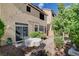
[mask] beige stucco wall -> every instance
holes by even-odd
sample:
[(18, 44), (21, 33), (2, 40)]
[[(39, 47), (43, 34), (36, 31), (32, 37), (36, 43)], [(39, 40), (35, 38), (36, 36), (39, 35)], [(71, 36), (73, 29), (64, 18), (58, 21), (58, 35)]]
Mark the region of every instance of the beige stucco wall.
[[(48, 25), (46, 24), (46, 20), (43, 21), (43, 20), (41, 20), (37, 15), (39, 15), (39, 11), (35, 11), (33, 8), (32, 11), (31, 11), (32, 13), (29, 13), (22, 10), (26, 10), (26, 9), (20, 9), (20, 7), (24, 8), (25, 7), (25, 4), (19, 4), (17, 5), (17, 4), (11, 4), (12, 3), (8, 4), (7, 3), (6, 4), (4, 3), (4, 4), (0, 4), (1, 7), (0, 7), (1, 13), (0, 13), (1, 15), (0, 16), (4, 22), (6, 26), (5, 28), (7, 29), (5, 31), (4, 37), (2, 38), (3, 39), (3, 41), (6, 41), (7, 37), (11, 37), (13, 40), (14, 43), (16, 43), (16, 40), (15, 40), (15, 22), (18, 22), (18, 23), (25, 23), (25, 24), (28, 24), (28, 32), (31, 32), (34, 31), (34, 27), (35, 25), (43, 25), (44, 26)], [(35, 15), (34, 17), (33, 15)], [(47, 17), (45, 16), (45, 17)], [(24, 5), (24, 6), (23, 5)], [(23, 7), (22, 6), (23, 6)], [(33, 12), (32, 11), (33, 11)], [(46, 19), (46, 18), (45, 18)]]
[(51, 33), (52, 29), (52, 24), (51, 23), (53, 19), (52, 12), (52, 10), (50, 9), (44, 9), (45, 13), (48, 14), (47, 19), (47, 24), (50, 24), (50, 26), (48, 34), (49, 36), (52, 35), (52, 31)]
[[(50, 9), (44, 9), (44, 11), (48, 14), (47, 19), (47, 24), (50, 24), (50, 29), (49, 27), (48, 36), (50, 38), (45, 41), (46, 43), (46, 47), (45, 47), (47, 51), (49, 51), (51, 54), (52, 55), (56, 54), (55, 53), (55, 49), (54, 51), (55, 46), (54, 41), (54, 31), (52, 29), (52, 24), (51, 23), (54, 17), (52, 15), (52, 10)], [(51, 51), (52, 51), (52, 52), (51, 53)]]
[(52, 12), (52, 10), (50, 9), (44, 9), (45, 13), (48, 14), (47, 19), (47, 24), (50, 24), (53, 19)]

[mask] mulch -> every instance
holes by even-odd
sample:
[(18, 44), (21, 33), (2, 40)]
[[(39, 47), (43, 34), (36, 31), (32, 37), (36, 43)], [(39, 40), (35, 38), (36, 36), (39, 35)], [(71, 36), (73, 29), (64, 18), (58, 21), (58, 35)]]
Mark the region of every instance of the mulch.
[(39, 48), (37, 47), (24, 47), (26, 48), (21, 48), (23, 52), (24, 50), (24, 54), (27, 54), (35, 49)]
[(27, 53), (34, 51), (32, 50), (37, 50), (44, 49), (45, 45), (46, 44), (42, 44), (38, 47), (24, 47), (26, 46), (18, 47), (13, 46), (15, 45), (10, 45), (0, 46), (0, 55), (5, 56), (24, 56), (25, 54), (29, 54)]
[(12, 45), (4, 45), (6, 46), (1, 46), (0, 49), (0, 55), (5, 56), (24, 56), (24, 52), (19, 48), (16, 47)]

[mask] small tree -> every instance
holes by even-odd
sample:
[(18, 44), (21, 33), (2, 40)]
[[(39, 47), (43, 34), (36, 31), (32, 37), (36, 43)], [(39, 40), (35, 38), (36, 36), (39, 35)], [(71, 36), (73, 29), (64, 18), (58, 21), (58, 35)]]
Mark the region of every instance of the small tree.
[(64, 20), (64, 13), (63, 12), (65, 8), (64, 9), (64, 4), (60, 3), (59, 5), (58, 3), (58, 11), (59, 11), (57, 16), (53, 18), (55, 19), (53, 21), (52, 23), (54, 31), (54, 34), (55, 38), (54, 39), (56, 47), (61, 48), (63, 46), (64, 40), (63, 42), (64, 38), (64, 33), (63, 35), (64, 31), (65, 26), (64, 28), (65, 25), (65, 21), (67, 20)]
[(4, 24), (1, 20), (0, 18), (0, 46), (1, 44), (1, 38), (4, 34), (4, 29), (5, 25)]
[(59, 12), (58, 16), (57, 16), (54, 18), (53, 27), (56, 32), (57, 34), (57, 32), (61, 33), (64, 32), (65, 34), (65, 32), (69, 34), (69, 37), (74, 44), (75, 44), (78, 49), (79, 49), (79, 4), (72, 4), (71, 6), (62, 10), (61, 8), (62, 12), (63, 13)]

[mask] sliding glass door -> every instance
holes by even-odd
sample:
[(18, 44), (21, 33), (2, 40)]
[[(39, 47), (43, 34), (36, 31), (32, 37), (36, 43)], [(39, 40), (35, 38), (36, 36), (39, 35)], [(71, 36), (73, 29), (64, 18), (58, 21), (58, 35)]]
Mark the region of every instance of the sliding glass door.
[(28, 25), (27, 24), (17, 23), (16, 24), (16, 41), (18, 42), (22, 42), (25, 38), (26, 37), (28, 36)]

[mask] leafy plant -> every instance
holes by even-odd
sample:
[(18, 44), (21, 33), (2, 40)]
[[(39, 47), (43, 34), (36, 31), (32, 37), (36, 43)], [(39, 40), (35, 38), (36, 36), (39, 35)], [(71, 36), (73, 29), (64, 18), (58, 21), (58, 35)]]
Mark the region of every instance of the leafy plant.
[(30, 37), (35, 38), (42, 38), (40, 37), (44, 34), (41, 32), (30, 32), (29, 35)]
[[(71, 6), (67, 8), (64, 8), (60, 5), (64, 5), (62, 4), (58, 5), (61, 6), (59, 8), (59, 12), (57, 16), (55, 17), (53, 21), (52, 26), (55, 31), (55, 33), (59, 33), (57, 32), (62, 33), (64, 32), (65, 34), (65, 32), (69, 34), (69, 37), (72, 42), (77, 46), (78, 49), (79, 47), (79, 4), (71, 4)], [(59, 36), (60, 36), (60, 35), (59, 34)]]
[(12, 38), (7, 38), (7, 43), (6, 41), (7, 45), (12, 45), (13, 43)]
[(58, 3), (58, 9), (59, 11), (57, 16), (53, 18), (55, 19), (52, 21), (52, 27), (54, 30), (54, 37), (55, 35), (54, 40), (56, 47), (60, 48), (63, 47), (63, 43), (64, 43), (63, 39), (64, 35), (63, 33), (68, 31), (67, 27), (66, 29), (67, 23), (66, 19), (65, 18), (64, 20), (65, 16), (63, 12), (65, 8), (64, 9), (64, 4), (60, 3), (59, 5)]
[(0, 18), (0, 39), (4, 33), (4, 29), (5, 25), (4, 24), (1, 20)]
[(55, 36), (54, 41), (57, 48), (62, 48), (64, 43), (63, 44), (62, 36)]
[(4, 34), (4, 29), (5, 25), (4, 24), (1, 20), (0, 18), (0, 46), (1, 44), (1, 38)]

